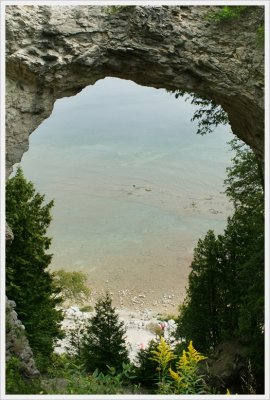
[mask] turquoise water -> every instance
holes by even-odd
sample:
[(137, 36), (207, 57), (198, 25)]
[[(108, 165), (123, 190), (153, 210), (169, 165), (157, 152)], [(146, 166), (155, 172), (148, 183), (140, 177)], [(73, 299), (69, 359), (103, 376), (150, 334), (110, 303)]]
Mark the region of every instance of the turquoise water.
[(30, 149), (24, 156), (21, 164), (27, 178), (33, 181), (40, 192), (45, 193), (48, 201), (54, 198), (53, 220), (49, 233), (53, 239), (51, 250), (54, 254), (52, 268), (80, 269), (90, 274), (93, 282), (98, 285), (108, 278), (120, 287), (119, 279), (126, 273), (135, 285), (139, 284), (143, 274), (154, 287), (156, 283), (152, 278), (154, 269), (158, 279), (162, 279), (163, 270), (159, 265), (165, 266), (167, 271), (186, 279), (189, 263), (195, 243), (208, 229), (223, 230), (230, 208), (227, 199), (222, 193), (226, 167), (230, 165), (231, 154), (227, 142), (233, 137), (228, 127), (217, 128), (215, 133), (202, 137), (196, 134), (196, 124), (190, 122), (195, 108), (183, 99), (176, 99), (165, 91), (139, 86), (130, 81), (108, 78), (84, 89), (78, 96), (57, 100), (52, 115), (30, 137)]

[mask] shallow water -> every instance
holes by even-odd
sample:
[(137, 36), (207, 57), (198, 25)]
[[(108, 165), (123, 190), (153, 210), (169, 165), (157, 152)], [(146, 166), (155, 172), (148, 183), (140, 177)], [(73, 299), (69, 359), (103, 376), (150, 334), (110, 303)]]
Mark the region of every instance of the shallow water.
[(49, 233), (53, 239), (51, 250), (54, 254), (52, 268), (79, 269), (88, 273), (92, 284), (99, 288), (107, 279), (113, 289), (125, 287), (155, 289), (160, 285), (177, 290), (186, 284), (189, 264), (196, 241), (210, 229), (221, 232), (224, 228), (230, 209), (228, 201), (222, 193), (226, 167), (230, 165), (231, 154), (226, 143), (233, 137), (228, 127), (220, 127), (213, 133), (203, 137), (196, 134), (196, 124), (190, 121), (195, 108), (183, 99), (176, 99), (165, 91), (139, 86), (130, 81), (108, 78), (84, 89), (78, 96), (57, 100), (52, 116), (41, 125), (30, 138), (30, 149), (24, 156), (21, 164), (27, 178), (33, 181), (40, 192), (45, 193), (47, 200), (54, 199), (53, 218)]

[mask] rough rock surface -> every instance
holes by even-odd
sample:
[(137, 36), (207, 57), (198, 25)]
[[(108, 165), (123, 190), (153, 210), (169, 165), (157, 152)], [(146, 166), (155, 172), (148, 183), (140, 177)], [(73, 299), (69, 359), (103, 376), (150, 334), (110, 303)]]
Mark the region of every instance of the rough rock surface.
[(240, 20), (221, 23), (210, 21), (205, 16), (217, 7), (200, 6), (124, 7), (113, 11), (111, 7), (87, 6), (27, 6), (11, 5), (6, 7), (6, 37), (7, 41), (6, 60), (7, 85), (6, 90), (7, 122), (7, 164), (8, 172), (13, 164), (20, 161), (22, 155), (28, 148), (28, 136), (51, 113), (55, 100), (65, 96), (73, 96), (86, 86), (94, 84), (98, 80), (109, 76), (132, 80), (141, 85), (172, 90), (181, 89), (195, 93), (200, 96), (206, 96), (220, 104), (228, 113), (233, 132), (253, 147), (263, 159), (264, 125), (264, 97), (263, 48), (257, 44), (256, 31), (263, 18), (263, 7), (253, 7), (241, 16)]
[(25, 334), (25, 330), (24, 326), (17, 316), (15, 309), (14, 309), (16, 305), (14, 301), (8, 300), (6, 297), (6, 360), (8, 361), (12, 356), (16, 356), (21, 362), (22, 369), (22, 373), (28, 378), (35, 378), (39, 377), (39, 372), (36, 367), (31, 348)]
[(206, 360), (206, 371), (202, 371), (206, 374), (210, 384), (221, 391), (221, 393), (226, 393), (226, 389), (229, 388), (232, 393), (246, 393), (244, 386), (245, 384), (244, 378), (247, 373), (248, 364), (247, 349), (244, 345), (237, 340), (230, 340), (232, 341), (227, 341), (220, 344), (216, 347), (213, 355)]
[(14, 238), (14, 236), (12, 231), (8, 224), (6, 222), (6, 226), (5, 237), (6, 245), (10, 245), (12, 242)]
[[(35, 364), (32, 351), (25, 333), (25, 327), (19, 319), (15, 310), (16, 304), (14, 301), (10, 300), (6, 296), (6, 361), (8, 361), (11, 357), (15, 356), (20, 360), (21, 364), (21, 371), (24, 376), (31, 379), (39, 377), (39, 372)], [(14, 237), (12, 231), (6, 223), (6, 246), (9, 246), (12, 242)]]

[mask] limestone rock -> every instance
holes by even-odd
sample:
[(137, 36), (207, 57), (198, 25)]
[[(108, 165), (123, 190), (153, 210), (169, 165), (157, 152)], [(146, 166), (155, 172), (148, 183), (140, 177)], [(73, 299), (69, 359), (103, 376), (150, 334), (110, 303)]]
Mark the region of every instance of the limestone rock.
[(55, 100), (65, 96), (73, 96), (88, 85), (92, 85), (98, 80), (109, 76), (132, 80), (141, 85), (171, 90), (180, 89), (195, 93), (199, 96), (206, 96), (222, 106), (227, 111), (233, 132), (254, 148), (263, 159), (264, 127), (264, 93), (263, 48), (257, 44), (256, 31), (263, 18), (263, 7), (252, 7), (236, 22), (222, 24), (208, 20), (207, 15), (214, 7), (204, 6), (165, 6), (155, 7), (143, 6), (121, 7), (113, 11), (111, 7), (89, 6), (66, 6), (8, 5), (6, 9), (6, 66), (7, 84), (6, 88), (7, 156), (7, 167), (9, 172), (13, 164), (20, 161), (23, 154), (28, 148), (28, 137), (39, 124), (51, 114)]
[(13, 232), (12, 231), (8, 224), (6, 222), (6, 230), (5, 237), (6, 245), (10, 245), (12, 242), (14, 238)]
[(22, 364), (22, 373), (28, 378), (36, 378), (40, 376), (39, 372), (36, 367), (31, 348), (25, 334), (25, 330), (24, 326), (20, 320), (18, 319), (16, 311), (14, 309), (16, 305), (14, 301), (8, 300), (6, 297), (6, 360), (7, 362), (12, 356), (16, 356), (20, 360)]
[(213, 355), (206, 360), (207, 369), (206, 371), (208, 379), (212, 386), (219, 389), (222, 393), (226, 393), (228, 387), (232, 393), (242, 393), (243, 382), (240, 376), (244, 376), (246, 372), (248, 364), (247, 351), (246, 347), (237, 340), (230, 340), (232, 341), (227, 341), (220, 344), (216, 347)]

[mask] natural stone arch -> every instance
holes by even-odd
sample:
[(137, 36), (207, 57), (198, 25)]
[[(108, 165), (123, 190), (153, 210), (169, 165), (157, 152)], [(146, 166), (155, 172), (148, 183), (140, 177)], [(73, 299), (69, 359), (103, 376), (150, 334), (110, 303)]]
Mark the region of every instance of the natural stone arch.
[(13, 164), (20, 161), (23, 154), (28, 148), (28, 136), (51, 113), (55, 100), (62, 97), (75, 95), (86, 86), (93, 84), (98, 80), (109, 76), (132, 80), (141, 85), (172, 90), (180, 89), (195, 93), (199, 96), (206, 96), (218, 103), (227, 111), (233, 132), (254, 148), (258, 155), (263, 159), (264, 145), (264, 96), (263, 48), (257, 44), (256, 30), (263, 16), (263, 7), (251, 7), (239, 21), (222, 24), (209, 21), (205, 16), (216, 7), (200, 6), (122, 7), (114, 12), (109, 7), (87, 6), (6, 6), (6, 25), (7, 50), (6, 54), (7, 90), (6, 108), (7, 112), (7, 166), (8, 172)]

